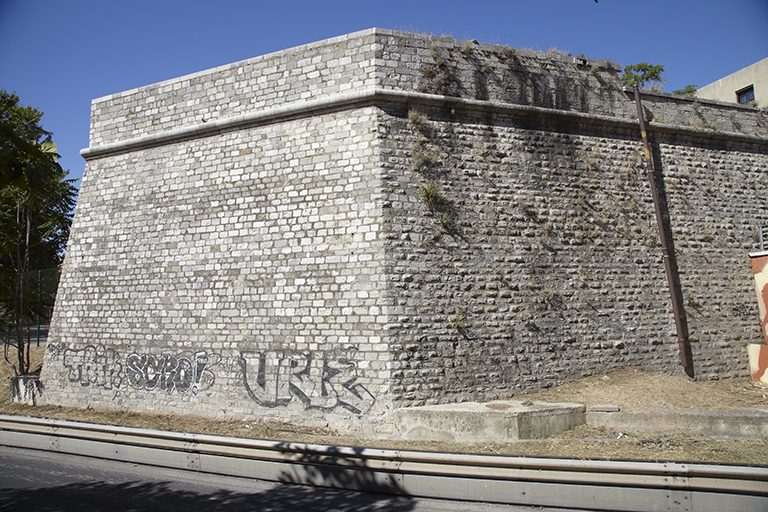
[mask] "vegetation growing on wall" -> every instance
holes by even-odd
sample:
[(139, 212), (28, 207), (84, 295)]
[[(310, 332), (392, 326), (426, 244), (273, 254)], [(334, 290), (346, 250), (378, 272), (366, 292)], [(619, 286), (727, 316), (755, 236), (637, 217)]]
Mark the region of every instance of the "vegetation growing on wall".
[(422, 68), (421, 73), (425, 80), (418, 89), (423, 92), (448, 96), (458, 96), (458, 82), (455, 66), (440, 54), (440, 50), (434, 42), (430, 47), (430, 54), (434, 62), (434, 65), (427, 65)]
[(423, 179), (419, 181), (418, 198), (437, 219), (442, 229), (447, 232), (453, 232), (457, 227), (457, 214), (450, 200), (446, 198), (440, 190), (438, 179), (440, 174), (437, 170), (441, 160), (438, 154), (438, 145), (435, 140), (437, 133), (424, 113), (413, 110), (408, 112), (408, 121), (420, 135), (414, 142), (411, 148), (411, 155), (412, 159), (411, 170), (420, 174)]

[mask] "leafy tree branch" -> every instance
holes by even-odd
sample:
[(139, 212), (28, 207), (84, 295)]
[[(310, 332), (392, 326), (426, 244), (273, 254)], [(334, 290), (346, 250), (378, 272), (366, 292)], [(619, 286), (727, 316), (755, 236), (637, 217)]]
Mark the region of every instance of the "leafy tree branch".
[(653, 91), (659, 92), (663, 89), (666, 82), (666, 74), (662, 65), (652, 65), (645, 62), (639, 64), (629, 65), (625, 67), (622, 76), (622, 85), (629, 87), (648, 88)]
[[(4, 358), (17, 375), (29, 372), (29, 336), (25, 339), (25, 326), (31, 323), (53, 303), (51, 294), (55, 295), (55, 286), (41, 286), (42, 270), (57, 267), (61, 263), (68, 238), (77, 191), (74, 185), (75, 180), (67, 179), (67, 172), (59, 166), (56, 145), (51, 139), (51, 133), (43, 129), (40, 123), (43, 114), (39, 110), (20, 104), (18, 96), (0, 89), (0, 333), (4, 338)], [(15, 349), (16, 357), (11, 354)]]

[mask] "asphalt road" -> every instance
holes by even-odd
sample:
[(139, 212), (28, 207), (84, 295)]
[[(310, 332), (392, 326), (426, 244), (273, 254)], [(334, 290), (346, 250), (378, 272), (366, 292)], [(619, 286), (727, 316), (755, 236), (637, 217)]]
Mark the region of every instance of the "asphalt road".
[(141, 512), (158, 511), (167, 512), (203, 510), (207, 512), (281, 511), (385, 511), (452, 512), (461, 511), (484, 512), (545, 512), (551, 509), (423, 499), (316, 488), (210, 475), (46, 452), (0, 447), (0, 511), (69, 512)]

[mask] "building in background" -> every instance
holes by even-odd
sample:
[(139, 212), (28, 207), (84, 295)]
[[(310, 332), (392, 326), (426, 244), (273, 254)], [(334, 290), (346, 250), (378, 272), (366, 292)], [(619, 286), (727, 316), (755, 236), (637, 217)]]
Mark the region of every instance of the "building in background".
[(729, 75), (701, 88), (697, 92), (697, 97), (707, 99), (745, 104), (753, 102), (762, 107), (768, 106), (768, 57), (758, 62)]

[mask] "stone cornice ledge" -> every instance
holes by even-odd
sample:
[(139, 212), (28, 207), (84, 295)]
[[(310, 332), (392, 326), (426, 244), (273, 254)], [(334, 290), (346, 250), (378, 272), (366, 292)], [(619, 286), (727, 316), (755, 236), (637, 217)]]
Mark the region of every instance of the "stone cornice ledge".
[[(84, 149), (79, 152), (86, 161), (116, 154), (159, 146), (190, 139), (208, 136), (245, 126), (261, 124), (288, 117), (307, 115), (312, 112), (354, 105), (358, 106), (382, 101), (452, 107), (470, 111), (492, 112), (527, 118), (552, 118), (575, 124), (593, 124), (615, 126), (629, 129), (637, 127), (637, 120), (532, 106), (436, 95), (407, 91), (369, 87), (359, 90), (325, 96), (315, 100), (303, 101), (231, 117), (204, 122)], [(655, 131), (768, 145), (768, 137), (658, 123), (648, 123), (648, 131)]]

